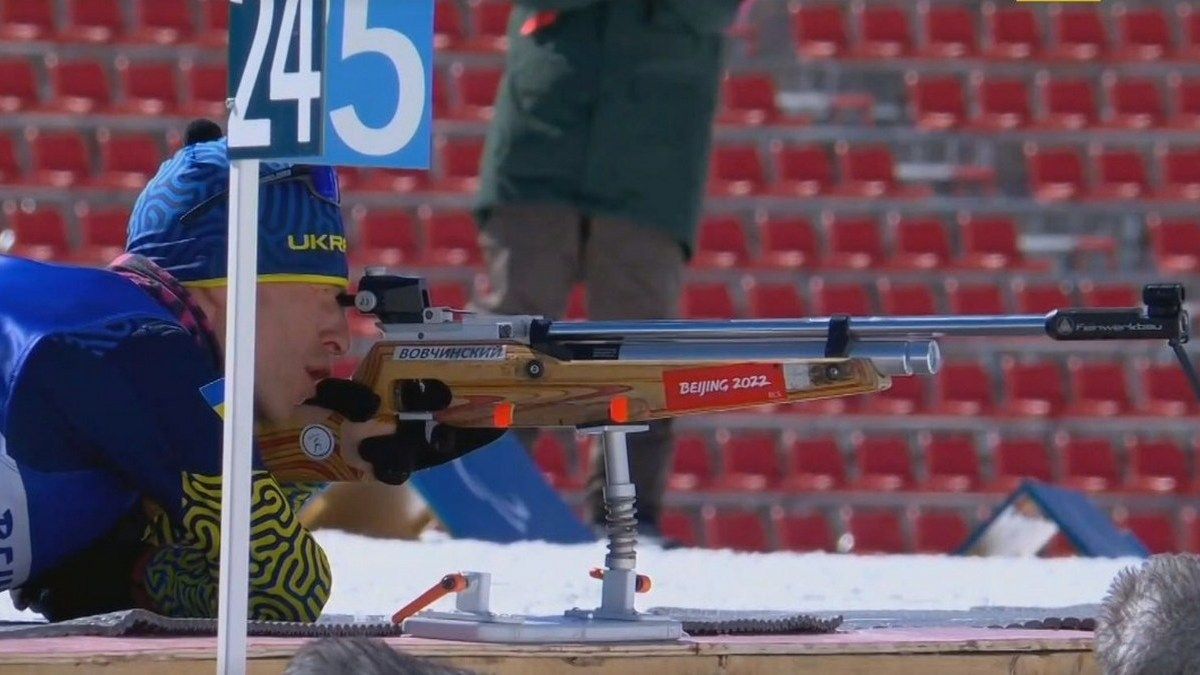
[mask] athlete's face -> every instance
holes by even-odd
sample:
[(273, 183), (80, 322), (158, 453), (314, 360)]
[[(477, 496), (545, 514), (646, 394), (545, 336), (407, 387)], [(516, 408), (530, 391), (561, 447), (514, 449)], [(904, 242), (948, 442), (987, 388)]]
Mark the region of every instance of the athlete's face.
[(315, 386), (318, 381), (330, 376), (334, 360), (347, 353), (349, 345), (349, 329), (344, 309), (338, 303), (339, 288), (330, 285), (295, 283), (260, 283), (258, 292), (256, 356), (256, 402), (259, 415), (270, 421), (278, 422), (290, 417), (294, 407), (315, 394)]

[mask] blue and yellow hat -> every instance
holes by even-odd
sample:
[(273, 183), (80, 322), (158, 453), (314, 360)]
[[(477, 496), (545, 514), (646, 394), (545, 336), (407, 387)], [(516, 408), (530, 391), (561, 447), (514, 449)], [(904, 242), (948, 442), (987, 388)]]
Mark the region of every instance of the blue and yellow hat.
[[(187, 286), (217, 286), (226, 283), (227, 274), (229, 161), (226, 138), (189, 143), (163, 164), (136, 201), (129, 224), (126, 251), (145, 256)], [(344, 288), (348, 286), (347, 244), (340, 206), (340, 195), (336, 172), (332, 167), (264, 161), (260, 162), (258, 280), (333, 284)]]

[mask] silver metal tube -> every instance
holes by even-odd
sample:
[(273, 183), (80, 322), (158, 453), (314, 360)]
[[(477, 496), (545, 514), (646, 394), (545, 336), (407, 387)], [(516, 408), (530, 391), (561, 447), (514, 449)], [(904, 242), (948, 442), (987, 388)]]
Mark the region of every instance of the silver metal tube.
[[(645, 342), (638, 340), (621, 343), (618, 361), (666, 362), (721, 361), (765, 361), (795, 359), (824, 359), (825, 341), (806, 339), (787, 342)], [(940, 370), (941, 356), (937, 342), (930, 340), (906, 341), (864, 341), (852, 343), (849, 350), (849, 357), (870, 359), (881, 374), (892, 376), (936, 374)]]
[[(795, 338), (824, 338), (828, 333), (830, 322), (828, 317), (814, 318), (713, 321), (683, 320), (553, 322), (546, 335), (551, 340), (563, 342), (581, 342), (591, 340), (666, 340), (760, 338), (788, 339)], [(1043, 315), (972, 316), (854, 317), (850, 319), (850, 334), (855, 337), (886, 337), (999, 336), (1044, 336), (1047, 317)]]

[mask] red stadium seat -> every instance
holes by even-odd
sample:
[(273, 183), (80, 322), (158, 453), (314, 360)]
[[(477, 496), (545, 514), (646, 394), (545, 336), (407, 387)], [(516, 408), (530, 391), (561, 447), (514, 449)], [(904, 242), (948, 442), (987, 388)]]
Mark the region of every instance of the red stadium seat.
[(539, 434), (531, 450), (534, 461), (554, 488), (569, 489), (580, 487), (581, 483), (576, 471), (574, 471), (568, 449), (561, 439), (552, 433), (543, 432)]
[(1070, 147), (1043, 147), (1034, 142), (1027, 142), (1024, 146), (1024, 150), (1030, 182), (1029, 187), (1033, 197), (1040, 202), (1052, 202), (1076, 200), (1086, 196), (1089, 191), (1083, 157), (1078, 149)]
[(222, 63), (214, 64), (199, 64), (185, 63), (182, 68), (185, 77), (187, 97), (185, 114), (194, 117), (206, 117), (216, 120), (225, 118), (226, 114), (225, 100), (228, 86), (226, 66)]
[(48, 187), (64, 188), (84, 183), (90, 179), (92, 174), (89, 153), (84, 137), (80, 133), (72, 131), (40, 131), (33, 128), (26, 131), (26, 138), (29, 143), (33, 160), (32, 182), (38, 185)]
[(957, 217), (963, 243), (963, 256), (957, 262), (963, 266), (979, 269), (1011, 269), (1029, 266), (1019, 247), (1019, 237), (1017, 224), (1008, 216), (981, 215), (962, 212)]
[(993, 450), (995, 456), (996, 478), (990, 486), (990, 490), (1008, 493), (1013, 491), (1023, 479), (1031, 479), (1046, 482), (1053, 482), (1053, 473), (1046, 445), (1043, 441), (1036, 439), (1014, 439), (1002, 439), (995, 443)]
[(777, 93), (772, 77), (766, 73), (730, 74), (722, 82), (721, 106), (717, 118), (718, 123), (743, 126), (773, 125), (782, 119), (776, 98)]
[(1092, 164), (1096, 169), (1097, 181), (1090, 194), (1093, 199), (1118, 199), (1122, 200), (1144, 198), (1152, 192), (1145, 160), (1141, 151), (1134, 149), (1104, 149), (1099, 146), (1093, 146), (1089, 151)]
[(1193, 77), (1185, 79), (1178, 73), (1169, 73), (1168, 78), (1168, 86), (1173, 102), (1167, 122), (1172, 128), (1193, 130), (1200, 127), (1200, 78)]
[(852, 269), (864, 269), (874, 267), (884, 259), (883, 243), (879, 225), (874, 217), (841, 216), (825, 211), (822, 215), (822, 229), (827, 233), (829, 245), (825, 261), (828, 266)]
[(441, 138), (435, 142), (438, 147), (436, 153), (440, 158), (440, 169), (441, 177), (435, 182), (435, 187), (442, 191), (458, 193), (472, 193), (478, 188), (478, 174), (482, 158), (484, 142), (482, 138), (457, 138), (453, 139)]
[(13, 136), (6, 133), (0, 133), (0, 183), (15, 183), (20, 181), (24, 173), (17, 157), (16, 144)]
[(693, 265), (700, 267), (730, 267), (746, 265), (749, 259), (749, 254), (744, 230), (740, 219), (735, 215), (723, 215), (721, 216), (709, 216), (701, 222), (698, 238), (698, 249), (693, 257)]
[(1200, 199), (1200, 148), (1174, 148), (1166, 144), (1156, 145), (1155, 153), (1162, 167), (1163, 182), (1160, 197), (1167, 199), (1194, 201)]
[(907, 550), (901, 519), (897, 513), (887, 510), (854, 509), (847, 518), (848, 531), (853, 538), (853, 547), (849, 552), (856, 554), (875, 554), (880, 553), (889, 554), (902, 553)]
[(176, 63), (132, 62), (126, 57), (119, 57), (116, 66), (118, 76), (121, 81), (124, 92), (124, 100), (120, 107), (121, 111), (133, 114), (150, 116), (175, 114), (179, 104), (179, 97), (177, 77), (178, 67)]
[(804, 302), (794, 285), (789, 283), (754, 283), (747, 288), (747, 296), (751, 318), (801, 318), (807, 314)]
[(1079, 61), (1094, 61), (1108, 52), (1108, 37), (1101, 12), (1089, 9), (1064, 9), (1058, 6), (1051, 6), (1050, 15), (1056, 47), (1050, 53), (1051, 58), (1056, 58)]
[(1138, 60), (1148, 61), (1161, 59), (1172, 55), (1174, 51), (1171, 29), (1164, 11), (1159, 7), (1139, 7), (1133, 8), (1122, 5), (1114, 9), (1114, 16), (1117, 21), (1117, 34), (1116, 57), (1121, 61)]
[(470, 291), (464, 284), (454, 282), (432, 283), (429, 289), (431, 301), (435, 306), (462, 309), (467, 305), (470, 299)]
[(846, 483), (846, 470), (844, 461), (835, 438), (818, 436), (793, 440), (788, 447), (790, 463), (788, 474), (784, 477), (783, 490), (790, 492), (808, 492), (841, 489)]
[(924, 283), (897, 283), (885, 278), (876, 283), (883, 313), (887, 315), (902, 316), (909, 316), (930, 315), (938, 313), (938, 304), (931, 287)]
[(946, 362), (936, 377), (934, 409), (941, 414), (968, 416), (991, 413), (995, 405), (995, 397), (992, 378), (988, 372), (981, 364), (972, 362)]
[(978, 315), (1008, 314), (1002, 288), (996, 284), (978, 283), (964, 283), (955, 278), (950, 278), (944, 283), (951, 312), (955, 314)]
[(967, 5), (932, 4), (926, 0), (918, 4), (918, 15), (924, 28), (925, 40), (919, 51), (922, 56), (937, 59), (952, 59), (974, 55), (978, 50), (978, 39), (973, 12)]
[(474, 29), (474, 35), (468, 42), (467, 47), (473, 50), (496, 52), (504, 52), (507, 48), (507, 27), (513, 4), (507, 0), (476, 0), (469, 5)]
[(124, 37), (126, 30), (120, 0), (71, 0), (68, 3), (67, 24), (57, 35), (58, 40), (69, 42), (108, 44)]
[(1104, 362), (1086, 362), (1078, 358), (1073, 358), (1068, 360), (1068, 371), (1071, 384), (1072, 402), (1066, 413), (1075, 415), (1105, 417), (1126, 414), (1131, 410), (1132, 406), (1126, 382), (1126, 373), (1123, 364)]
[(1200, 269), (1200, 221), (1186, 219), (1174, 220), (1164, 220), (1160, 214), (1152, 213), (1147, 215), (1147, 223), (1150, 235), (1152, 249), (1158, 270), (1164, 273), (1194, 273)]
[(787, 513), (780, 509), (775, 509), (772, 513), (773, 523), (780, 549), (790, 551), (834, 551), (834, 538), (826, 517), (819, 513)]
[(1105, 492), (1117, 487), (1121, 484), (1116, 454), (1110, 440), (1102, 437), (1072, 437), (1060, 434), (1055, 441), (1055, 449), (1063, 459), (1065, 467), (1064, 485), (1074, 489), (1093, 492)]
[(1070, 286), (1069, 282), (1053, 283), (1030, 283), (1021, 277), (1013, 281), (1013, 289), (1017, 304), (1017, 312), (1024, 314), (1044, 314), (1050, 311), (1074, 306), (1070, 292)]
[(674, 439), (675, 451), (673, 463), (668, 482), (669, 489), (675, 491), (693, 491), (710, 487), (713, 477), (712, 454), (708, 443), (703, 437), (691, 435), (680, 435)]
[(153, 43), (163, 45), (171, 45), (192, 40), (195, 36), (195, 26), (192, 15), (192, 4), (187, 0), (135, 0), (134, 20), (135, 29), (127, 40), (137, 43)]
[(956, 75), (929, 75), (923, 76), (916, 71), (909, 71), (905, 77), (908, 93), (909, 115), (919, 129), (933, 131), (957, 128), (964, 123), (968, 115), (963, 83)]
[(15, 208), (15, 205), (6, 205), (5, 211), (8, 221), (15, 236), (14, 243), (9, 251), (11, 255), (38, 260), (62, 260), (66, 258), (70, 248), (64, 216), (61, 211), (49, 204), (22, 204), (22, 208)]
[(353, 240), (356, 244), (350, 254), (356, 267), (377, 266), (396, 266), (402, 264), (408, 264), (418, 258), (418, 244), (412, 215), (408, 211), (396, 210), (376, 210), (372, 209), (361, 214), (356, 222), (357, 233)]
[(880, 492), (903, 490), (910, 488), (914, 482), (912, 466), (907, 442), (904, 438), (874, 436), (876, 437), (860, 437), (855, 444), (859, 476), (852, 484), (853, 488), (867, 491)]
[(981, 470), (978, 452), (974, 439), (970, 436), (962, 435), (939, 435), (923, 434), (920, 445), (926, 461), (927, 477), (918, 484), (920, 489), (933, 492), (969, 492), (978, 489), (981, 482)]
[(1181, 2), (1176, 4), (1176, 12), (1181, 24), (1181, 36), (1182, 40), (1179, 51), (1180, 58), (1189, 59), (1194, 59), (1200, 56), (1200, 14), (1188, 3)]
[(1062, 369), (1056, 361), (1021, 362), (1010, 356), (1004, 356), (1002, 360), (1002, 375), (1006, 396), (1004, 411), (1015, 416), (1035, 417), (1054, 416), (1059, 414), (1065, 406), (1065, 389)]
[[(431, 180), (428, 171), (416, 169), (374, 168), (357, 170), (357, 176), (353, 182), (355, 190), (367, 192), (394, 194), (421, 192), (430, 188)], [(344, 169), (340, 169), (338, 174), (345, 173)]]
[(1084, 281), (1078, 284), (1084, 307), (1103, 308), (1122, 308), (1139, 307), (1141, 303), (1139, 290), (1133, 286), (1126, 284), (1098, 284), (1091, 281)]
[(227, 47), (229, 28), (229, 3), (222, 0), (201, 0), (201, 15), (203, 19), (202, 27), (197, 37), (197, 42), (203, 46), (220, 48)]
[(1178, 552), (1182, 549), (1179, 545), (1173, 517), (1170, 513), (1139, 513), (1129, 515), (1118, 523), (1133, 533), (1144, 544), (1151, 554), (1170, 553)]
[(54, 34), (56, 30), (56, 9), (54, 0), (10, 0), (0, 5), (0, 42), (42, 40)]
[(659, 518), (659, 527), (662, 534), (665, 538), (687, 547), (698, 547), (701, 543), (694, 515), (688, 511), (680, 509), (664, 509)]
[(708, 505), (701, 510), (707, 544), (710, 548), (731, 549), (737, 551), (764, 552), (770, 550), (770, 544), (766, 526), (762, 517), (757, 512), (741, 509), (719, 510)]
[(925, 384), (924, 379), (915, 377), (898, 377), (892, 379), (891, 387), (883, 391), (860, 398), (860, 413), (865, 414), (903, 415), (917, 414), (925, 412)]
[(52, 84), (53, 97), (46, 106), (49, 111), (73, 114), (100, 113), (107, 111), (111, 103), (111, 84), (105, 68), (100, 62), (87, 60), (71, 61), (60, 61), (57, 56), (50, 56), (45, 60)]
[(805, 58), (827, 58), (843, 56), (849, 48), (848, 33), (843, 14), (843, 4), (810, 4), (806, 3), (793, 10), (793, 31), (799, 55)]
[(876, 314), (873, 301), (867, 287), (862, 284), (839, 284), (827, 283), (821, 278), (815, 278), (809, 283), (814, 306), (814, 313), (820, 316), (829, 316), (835, 314), (845, 314), (853, 316), (870, 316)]
[(478, 265), (483, 258), (478, 243), (478, 232), (474, 217), (470, 212), (434, 210), (422, 206), (420, 212), (427, 238), (427, 247), (423, 260), (424, 264), (443, 267), (448, 266), (456, 267)]
[(924, 198), (932, 195), (932, 191), (928, 186), (922, 185), (904, 186), (898, 183), (895, 174), (895, 160), (891, 151), (887, 146), (870, 144), (851, 146), (847, 141), (839, 141), (835, 146), (835, 152), (839, 161), (842, 179), (836, 191), (843, 196), (857, 198), (879, 197), (886, 196), (894, 198)]
[(772, 433), (757, 432), (732, 434), (719, 442), (719, 448), (723, 458), (723, 470), (716, 483), (718, 488), (728, 490), (760, 491), (766, 489), (774, 489), (780, 482), (783, 475), (776, 435)]
[(1140, 492), (1167, 493), (1187, 490), (1191, 484), (1188, 454), (1175, 441), (1168, 438), (1151, 439), (1134, 437), (1125, 441), (1129, 457), (1129, 476), (1125, 488)]
[(711, 160), (708, 187), (708, 194), (718, 196), (742, 196), (762, 193), (766, 187), (766, 175), (756, 147), (752, 145), (719, 145), (714, 148)]
[(889, 219), (894, 226), (896, 246), (894, 255), (890, 259), (888, 263), (896, 267), (908, 269), (935, 269), (947, 267), (953, 257), (949, 236), (942, 221), (931, 217), (913, 217), (909, 218), (896, 216)]
[(1054, 130), (1078, 130), (1097, 125), (1099, 117), (1095, 89), (1091, 79), (1051, 79), (1048, 71), (1042, 71), (1035, 77), (1042, 103), (1042, 111), (1035, 124), (1043, 129)]
[(833, 188), (835, 181), (833, 166), (827, 149), (821, 145), (788, 145), (776, 139), (770, 146), (773, 160), (778, 172), (778, 181), (771, 186), (772, 192), (781, 196), (798, 197), (808, 197), (830, 193)]
[(949, 554), (958, 550), (969, 538), (970, 530), (964, 517), (955, 511), (936, 511), (930, 510), (918, 512), (914, 523), (915, 553), (938, 554)]
[(907, 8), (891, 4), (860, 4), (858, 10), (859, 40), (854, 51), (857, 56), (872, 59), (883, 59), (903, 57), (909, 54), (913, 47), (913, 40), (909, 22)]
[(587, 318), (587, 298), (586, 287), (582, 284), (576, 284), (573, 287), (569, 296), (568, 305), (566, 312), (566, 319), (573, 320), (579, 320)]
[(817, 266), (820, 261), (820, 245), (815, 229), (810, 221), (803, 217), (777, 217), (764, 216), (759, 222), (760, 237), (762, 253), (758, 263), (764, 266), (788, 268)]
[(1106, 122), (1107, 126), (1120, 129), (1145, 129), (1158, 127), (1165, 124), (1166, 110), (1163, 93), (1158, 81), (1149, 78), (1124, 76), (1119, 78), (1115, 73), (1109, 72), (1102, 78), (1111, 113)]
[(100, 158), (101, 172), (94, 182), (97, 186), (135, 191), (141, 191), (149, 180), (156, 174), (161, 163), (166, 159), (158, 138), (154, 134), (124, 133), (113, 134), (109, 129), (100, 129), (97, 136)]
[(434, 24), (434, 46), (436, 51), (442, 51), (451, 50), (459, 46), (467, 37), (463, 17), (459, 8), (457, 0), (437, 0), (435, 5)]
[(117, 207), (95, 210), (89, 207), (85, 201), (76, 205), (76, 215), (80, 224), (82, 237), (82, 244), (72, 257), (79, 261), (90, 264), (105, 265), (123, 253), (126, 242), (130, 209), (126, 207)]
[(984, 54), (995, 59), (1027, 59), (1040, 57), (1043, 50), (1043, 32), (1036, 13), (1031, 8), (1010, 6), (988, 2), (983, 5), (982, 12), (986, 26), (985, 32), (990, 38)]
[(0, 113), (13, 113), (35, 108), (39, 105), (40, 98), (38, 80), (33, 64), (28, 58), (4, 58), (0, 63)]
[(978, 113), (968, 121), (968, 126), (982, 130), (1008, 130), (1026, 127), (1031, 123), (1033, 117), (1030, 101), (1030, 88), (1025, 79), (988, 74), (984, 71), (975, 71), (971, 76), (973, 94), (978, 104)]
[(459, 119), (486, 121), (491, 119), (501, 80), (504, 72), (497, 68), (467, 68), (458, 62), (450, 67), (450, 76), (459, 95), (460, 104), (451, 110), (452, 116)]
[(1184, 372), (1177, 363), (1171, 362), (1161, 365), (1152, 364), (1143, 360), (1138, 362), (1137, 369), (1144, 398), (1140, 407), (1142, 413), (1163, 416), (1184, 416), (1194, 414), (1197, 409), (1196, 397), (1192, 390)]
[(728, 286), (724, 283), (718, 282), (693, 282), (685, 286), (681, 301), (683, 317), (691, 319), (726, 319), (735, 318), (737, 314)]

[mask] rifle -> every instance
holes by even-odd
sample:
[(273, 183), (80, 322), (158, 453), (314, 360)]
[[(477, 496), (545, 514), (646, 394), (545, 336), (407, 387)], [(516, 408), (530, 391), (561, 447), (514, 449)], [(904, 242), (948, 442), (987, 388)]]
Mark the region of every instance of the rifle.
[[(359, 363), (353, 379), (372, 388), (381, 397), (380, 419), (425, 418), (460, 427), (599, 427), (774, 404), (875, 393), (888, 389), (894, 377), (935, 375), (942, 361), (938, 339), (953, 337), (1041, 337), (1056, 341), (1165, 340), (1175, 352), (1199, 399), (1200, 380), (1182, 345), (1188, 341), (1189, 321), (1180, 284), (1145, 285), (1140, 308), (1062, 308), (1043, 315), (862, 317), (842, 315), (816, 318), (728, 320), (555, 321), (538, 316), (492, 316), (432, 305), (425, 280), (368, 270), (353, 300), (358, 311), (375, 316), (382, 334)], [(273, 471), (294, 477), (312, 470), (323, 480), (347, 480), (346, 467), (312, 466), (297, 452), (270, 462)]]

